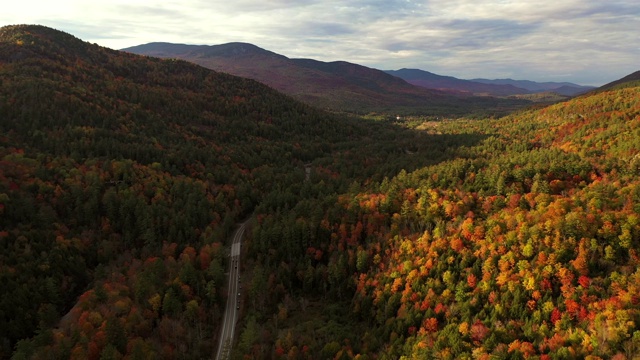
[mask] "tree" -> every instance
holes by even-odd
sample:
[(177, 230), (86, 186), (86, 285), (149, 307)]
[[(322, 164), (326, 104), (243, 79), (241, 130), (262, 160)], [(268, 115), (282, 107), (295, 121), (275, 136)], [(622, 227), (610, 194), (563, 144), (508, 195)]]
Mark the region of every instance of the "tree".
[(110, 344), (107, 344), (103, 350), (100, 355), (100, 360), (118, 360), (122, 359), (122, 355), (113, 344), (109, 343)]
[[(108, 318), (106, 321), (106, 327), (105, 329), (107, 337), (107, 343), (113, 346), (116, 353), (113, 354), (110, 349), (107, 353), (114, 357), (117, 352), (120, 355), (126, 353), (127, 337), (124, 329), (119, 319), (115, 318)], [(106, 348), (105, 349), (100, 357), (104, 356)]]

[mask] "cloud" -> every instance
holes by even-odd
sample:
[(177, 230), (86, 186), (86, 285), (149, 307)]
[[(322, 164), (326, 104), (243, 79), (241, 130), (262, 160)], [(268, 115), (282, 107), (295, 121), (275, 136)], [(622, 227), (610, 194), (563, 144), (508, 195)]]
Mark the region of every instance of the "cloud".
[(91, 2), (75, 0), (22, 0), (3, 5), (0, 24), (35, 23), (51, 26), (70, 33), (82, 39), (117, 49), (153, 41), (164, 41), (195, 44), (219, 44), (234, 41), (248, 42), (289, 57), (305, 57), (326, 61), (343, 60), (383, 69), (410, 67), (463, 78), (484, 77), (510, 77), (537, 80), (557, 79), (597, 85), (613, 80), (635, 71), (640, 48), (635, 45), (640, 24), (640, 4), (635, 0), (613, 0), (605, 2), (590, 0), (540, 0), (535, 2), (520, 0), (287, 0), (158, 0), (95, 0)]

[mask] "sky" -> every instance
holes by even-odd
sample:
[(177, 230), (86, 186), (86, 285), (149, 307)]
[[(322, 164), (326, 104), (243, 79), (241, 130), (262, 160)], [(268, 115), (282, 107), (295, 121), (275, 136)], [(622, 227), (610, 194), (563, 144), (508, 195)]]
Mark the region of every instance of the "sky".
[(598, 86), (620, 78), (640, 69), (640, 0), (630, 0), (340, 0), (14, 0), (1, 5), (0, 26), (16, 24), (40, 24), (64, 31), (86, 41), (114, 49), (118, 49), (153, 42), (167, 42), (204, 45), (214, 45), (232, 42), (247, 42), (291, 58), (310, 58), (323, 61), (342, 60), (382, 70), (413, 68), (464, 79), (483, 78), (509, 78), (521, 80), (573, 82), (578, 84)]

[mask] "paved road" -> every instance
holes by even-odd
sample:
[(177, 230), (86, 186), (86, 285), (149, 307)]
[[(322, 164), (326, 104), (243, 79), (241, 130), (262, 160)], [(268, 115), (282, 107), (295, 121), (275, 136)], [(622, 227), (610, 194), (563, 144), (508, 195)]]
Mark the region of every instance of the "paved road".
[(234, 235), (231, 248), (230, 257), (230, 263), (227, 300), (226, 309), (223, 318), (223, 325), (221, 329), (220, 344), (215, 359), (220, 360), (225, 360), (229, 358), (231, 350), (240, 302), (239, 279), (239, 272), (240, 250), (241, 242), (245, 229), (246, 223), (242, 223)]

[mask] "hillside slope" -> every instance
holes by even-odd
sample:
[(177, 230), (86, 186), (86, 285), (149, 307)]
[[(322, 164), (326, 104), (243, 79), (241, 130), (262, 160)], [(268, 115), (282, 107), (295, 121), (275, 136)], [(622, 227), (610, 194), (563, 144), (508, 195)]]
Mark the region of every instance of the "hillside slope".
[[(413, 169), (445, 159), (451, 154), (431, 151), (437, 144), (432, 135), (409, 132), (390, 122), (332, 115), (304, 104), (255, 81), (209, 70), (185, 61), (145, 57), (103, 48), (48, 27), (20, 25), (0, 28), (0, 260), (0, 358), (63, 358), (174, 357), (209, 358), (213, 351), (223, 303), (227, 237), (237, 221), (263, 206), (271, 213), (284, 213), (305, 198), (327, 200), (353, 182), (393, 175), (400, 168)], [(314, 170), (306, 181), (305, 166)], [(455, 141), (456, 137), (443, 137), (444, 141)]]
[(637, 85), (637, 82), (640, 81), (640, 71), (637, 71), (633, 73), (626, 76), (622, 78), (601, 86), (598, 90), (606, 90), (614, 88), (614, 87), (628, 85), (633, 86)]
[(456, 96), (456, 92), (446, 92), (415, 86), (382, 71), (342, 61), (325, 62), (309, 59), (290, 59), (250, 44), (240, 43), (206, 46), (163, 43), (150, 43), (123, 49), (123, 51), (144, 55), (183, 59), (214, 70), (254, 79), (310, 104), (323, 108), (355, 112), (369, 112), (384, 111), (389, 113), (457, 116), (472, 113), (501, 113), (530, 104), (524, 100), (490, 99), (480, 97)]
[[(162, 323), (191, 328), (181, 309), (189, 308), (201, 316), (198, 327), (202, 342), (174, 331), (170, 338), (183, 343), (182, 351), (195, 357), (209, 356), (216, 328), (225, 260), (222, 245), (237, 219), (251, 211), (257, 200), (273, 189), (271, 184), (299, 182), (303, 163), (327, 153), (327, 145), (309, 140), (342, 138), (355, 131), (349, 119), (338, 119), (296, 101), (257, 82), (212, 71), (186, 62), (146, 58), (88, 44), (70, 35), (42, 26), (13, 26), (0, 28), (0, 249), (0, 293), (0, 359), (9, 357), (17, 341), (39, 334), (33, 342), (20, 342), (21, 353), (30, 359), (34, 344), (45, 346), (66, 330), (53, 330), (62, 312), (71, 310), (62, 326), (84, 326), (81, 339), (86, 345), (80, 350), (61, 344), (43, 351), (65, 359), (73, 352), (78, 358), (98, 357), (107, 347), (100, 334), (124, 331), (150, 354), (163, 354)], [(119, 353), (126, 354), (127, 339), (109, 339)], [(163, 299), (170, 303), (160, 311), (154, 299)], [(189, 272), (174, 283), (177, 273)], [(81, 293), (80, 307), (74, 305)]]
[[(451, 150), (455, 155), (452, 159), (364, 187), (353, 186), (333, 204), (325, 205), (325, 214), (317, 224), (300, 205), (284, 216), (266, 213), (249, 248), (259, 260), (259, 273), (277, 273), (274, 283), (284, 285), (288, 298), (271, 303), (272, 314), (257, 323), (268, 338), (251, 337), (242, 354), (257, 359), (264, 353), (299, 354), (304, 347), (311, 358), (357, 357), (438, 359), (489, 358), (634, 358), (640, 355), (640, 302), (637, 297), (640, 281), (640, 87), (629, 87), (581, 97), (534, 111), (525, 111), (497, 120), (426, 122), (414, 128), (418, 131), (465, 135), (485, 135), (479, 143)], [(285, 230), (302, 224), (311, 226), (311, 233), (324, 240), (309, 241), (306, 250), (293, 255), (287, 251), (296, 238), (284, 243), (274, 240), (289, 236)], [(325, 323), (309, 318), (309, 313), (332, 320), (338, 337), (327, 337)], [(325, 307), (330, 315), (320, 315), (319, 303), (339, 304)], [(279, 295), (278, 289), (266, 293), (266, 300)], [(279, 271), (284, 264), (294, 272)]]

